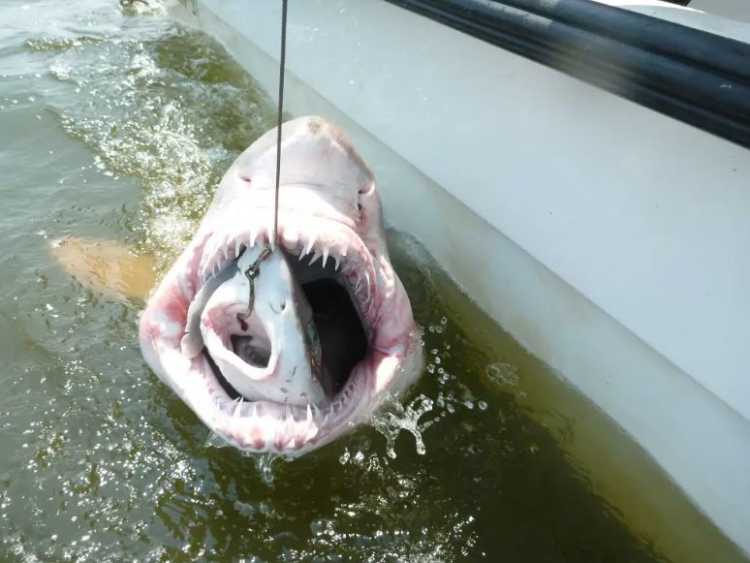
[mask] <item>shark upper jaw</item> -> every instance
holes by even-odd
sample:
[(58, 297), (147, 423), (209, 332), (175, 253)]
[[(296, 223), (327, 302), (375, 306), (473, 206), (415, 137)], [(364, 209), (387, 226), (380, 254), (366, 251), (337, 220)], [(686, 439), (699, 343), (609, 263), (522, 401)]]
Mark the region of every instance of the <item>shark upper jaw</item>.
[[(140, 321), (140, 341), (144, 356), (159, 377), (179, 395), (214, 433), (239, 449), (252, 452), (272, 452), (294, 457), (328, 443), (365, 419), (389, 396), (397, 394), (412, 382), (421, 369), (421, 346), (406, 293), (389, 262), (383, 234), (379, 200), (371, 176), (365, 185), (351, 187), (357, 194), (356, 214), (340, 213), (327, 194), (343, 190), (305, 181), (282, 182), (277, 245), (292, 259), (333, 272), (334, 279), (346, 289), (366, 334), (367, 348), (363, 358), (355, 364), (345, 384), (327, 402), (315, 404), (234, 398), (212, 366), (208, 354), (185, 354), (180, 344), (185, 335), (189, 305), (205, 282), (246, 250), (269, 244), (272, 202), (268, 182), (248, 192), (244, 186), (253, 170), (242, 164), (242, 155), (227, 173), (217, 196), (199, 231), (153, 294)], [(301, 123), (319, 136), (321, 123)], [(333, 143), (344, 142), (334, 128)], [(272, 373), (276, 368), (272, 361), (267, 367)], [(294, 158), (284, 160), (294, 167)]]

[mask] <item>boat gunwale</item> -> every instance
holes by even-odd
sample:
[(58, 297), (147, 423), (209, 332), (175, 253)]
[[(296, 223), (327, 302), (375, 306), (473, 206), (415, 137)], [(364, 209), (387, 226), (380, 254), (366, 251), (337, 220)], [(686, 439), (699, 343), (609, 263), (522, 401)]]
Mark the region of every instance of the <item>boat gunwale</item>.
[(622, 97), (750, 149), (750, 44), (672, 22), (587, 0), (562, 0), (554, 3), (533, 0), (385, 0), (390, 3), (429, 18), (442, 24), (570, 75)]

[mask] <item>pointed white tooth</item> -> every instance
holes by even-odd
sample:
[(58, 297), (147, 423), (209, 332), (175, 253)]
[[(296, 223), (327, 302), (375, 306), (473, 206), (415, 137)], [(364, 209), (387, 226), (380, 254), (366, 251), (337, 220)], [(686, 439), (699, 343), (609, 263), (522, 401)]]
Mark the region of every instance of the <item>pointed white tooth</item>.
[(233, 412), (233, 417), (239, 417), (243, 402), (243, 398), (239, 397), (237, 401), (237, 403)]
[(241, 252), (242, 242), (239, 237), (235, 240), (235, 258), (239, 257)]
[(309, 254), (312, 250), (314, 246), (315, 242), (315, 238), (314, 236), (309, 239), (309, 240), (305, 248), (304, 254)]
[(302, 249), (298, 255), (298, 260), (301, 262), (305, 257), (304, 249), (303, 251)]
[(316, 251), (313, 255), (313, 256), (308, 265), (311, 266), (322, 256)]
[(251, 230), (248, 234), (248, 239), (249, 247), (255, 246), (255, 242), (258, 235), (258, 231), (253, 231)]
[(333, 258), (335, 262), (335, 269), (337, 272), (340, 268), (341, 262), (340, 258), (336, 255), (333, 255)]
[(251, 417), (255, 417), (257, 413), (257, 407), (256, 403), (252, 402), (251, 402), (249, 406), (249, 408), (248, 415)]
[(306, 420), (308, 423), (312, 422), (313, 416), (311, 407), (309, 403), (307, 404), (306, 415)]
[(324, 247), (323, 250), (323, 256), (322, 267), (325, 268), (329, 257), (329, 249), (326, 247)]
[(304, 441), (306, 442), (310, 440), (316, 436), (318, 432), (318, 427), (314, 424), (309, 424), (308, 427), (307, 431), (304, 436)]

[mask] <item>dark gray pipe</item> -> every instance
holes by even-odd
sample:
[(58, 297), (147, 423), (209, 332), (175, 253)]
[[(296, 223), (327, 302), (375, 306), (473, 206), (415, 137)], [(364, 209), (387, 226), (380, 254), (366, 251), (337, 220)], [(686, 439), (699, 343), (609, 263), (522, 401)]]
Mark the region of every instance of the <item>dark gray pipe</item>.
[(420, 14), (478, 38), (566, 73), (628, 99), (746, 147), (750, 147), (750, 45), (706, 32), (587, 0), (386, 0), (392, 3)]

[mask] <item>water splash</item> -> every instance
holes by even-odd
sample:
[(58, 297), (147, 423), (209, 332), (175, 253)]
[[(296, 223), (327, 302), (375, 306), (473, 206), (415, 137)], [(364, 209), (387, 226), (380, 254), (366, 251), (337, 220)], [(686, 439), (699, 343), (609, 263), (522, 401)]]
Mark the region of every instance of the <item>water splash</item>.
[[(279, 460), (286, 460), (284, 456), (271, 453), (264, 453), (262, 454), (242, 451), (241, 454), (244, 458), (251, 460), (254, 465), (258, 475), (263, 483), (269, 487), (273, 485), (276, 477), (275, 470), (275, 466)], [(205, 442), (204, 447), (209, 448), (224, 448), (233, 449), (232, 445), (222, 437), (212, 432), (210, 432)]]
[(270, 453), (263, 454), (247, 454), (247, 457), (253, 460), (257, 471), (263, 483), (268, 487), (272, 487), (276, 477), (274, 465), (278, 460), (283, 459), (281, 456)]
[[(64, 131), (87, 145), (94, 153), (93, 170), (115, 180), (125, 177), (138, 178), (144, 193), (137, 215), (128, 222), (142, 251), (156, 254), (161, 269), (168, 265), (194, 232), (225, 169), (236, 156), (272, 124), (272, 107), (255, 83), (222, 52), (207, 43), (205, 35), (175, 27), (167, 18), (155, 17), (162, 13), (159, 2), (149, 2), (149, 8), (136, 1), (129, 9), (150, 14), (150, 18), (135, 18), (138, 33), (118, 31), (116, 27), (98, 35), (96, 42), (84, 41), (85, 35), (66, 33), (51, 44), (69, 47), (56, 53), (49, 63), (49, 73), (75, 92), (75, 103), (67, 103), (56, 112)], [(174, 52), (193, 52), (192, 58), (176, 57)], [(45, 36), (36, 40), (45, 45), (53, 40)]]
[(373, 421), (374, 426), (386, 439), (386, 454), (392, 459), (396, 458), (395, 444), (398, 437), (404, 431), (412, 435), (415, 441), (416, 451), (419, 455), (425, 455), (427, 450), (423, 438), (423, 432), (433, 424), (434, 420), (421, 420), (424, 415), (432, 411), (434, 406), (434, 400), (421, 393), (405, 406), (400, 402), (393, 402), (388, 405), (385, 410), (376, 415)]

